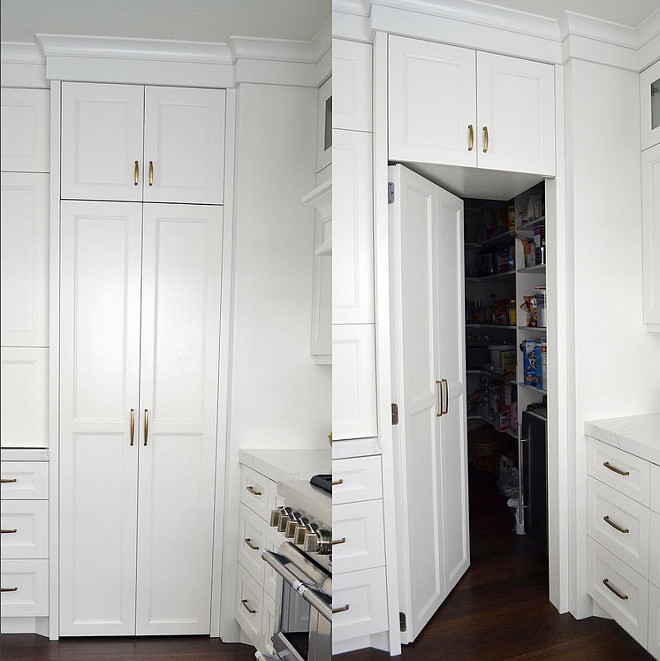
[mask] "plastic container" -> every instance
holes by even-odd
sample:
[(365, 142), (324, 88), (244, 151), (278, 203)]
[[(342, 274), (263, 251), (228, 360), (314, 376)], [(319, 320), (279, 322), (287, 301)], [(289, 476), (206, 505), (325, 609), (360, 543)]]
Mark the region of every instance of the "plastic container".
[(547, 327), (547, 311), (546, 288), (545, 286), (538, 286), (540, 287), (535, 287), (537, 307), (537, 327)]
[(490, 353), (490, 362), (498, 366), (501, 372), (505, 372), (512, 371), (512, 364), (515, 369), (516, 353), (516, 345), (489, 345), (488, 349)]

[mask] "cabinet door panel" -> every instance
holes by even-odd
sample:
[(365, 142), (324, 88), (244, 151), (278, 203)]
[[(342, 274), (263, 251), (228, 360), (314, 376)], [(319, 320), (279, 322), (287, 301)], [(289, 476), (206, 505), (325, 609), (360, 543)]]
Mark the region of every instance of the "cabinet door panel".
[[(143, 148), (143, 122), (144, 88), (140, 86), (78, 83), (66, 83), (62, 83), (61, 194), (62, 199), (138, 201), (142, 199), (141, 180), (145, 174), (142, 170)], [(137, 161), (139, 169), (138, 183), (135, 182), (135, 165)]]
[(20, 173), (1, 173), (0, 215), (1, 235), (1, 302), (2, 346), (48, 346), (48, 284), (49, 208), (48, 203), (49, 179), (47, 174)]
[(645, 149), (659, 143), (660, 141), (660, 62), (657, 62), (640, 73), (640, 97), (641, 119), (641, 148)]
[(138, 443), (137, 432), (131, 445), (131, 408), (137, 420), (139, 363), (141, 207), (140, 203), (62, 202), (62, 215), (60, 427), (61, 438), (60, 473), (61, 494), (60, 561), (60, 635), (131, 635), (135, 633), (135, 575)]
[[(222, 208), (147, 203), (144, 207), (144, 229), (141, 368), (141, 413), (140, 477), (138, 537), (137, 634), (209, 634), (209, 629), (215, 474), (216, 416), (219, 327)], [(148, 412), (148, 437), (144, 416)]]
[[(554, 66), (510, 57), (478, 52), (477, 57), (477, 113), (479, 140), (478, 163), (480, 168), (551, 175), (555, 175)], [(487, 146), (484, 137), (484, 126), (488, 132)]]
[(389, 41), (389, 159), (476, 167), (476, 139), (470, 150), (470, 124), (476, 132), (476, 104), (475, 51), (421, 40), (390, 36)]
[(642, 177), (642, 190), (643, 272), (643, 318), (649, 331), (660, 332), (660, 144), (651, 148), (644, 150), (641, 157)]
[(372, 44), (332, 39), (332, 65), (334, 90), (332, 122), (333, 128), (372, 132)]
[[(223, 204), (225, 106), (225, 90), (147, 87), (145, 94), (145, 125), (143, 193), (145, 202), (177, 202), (207, 204)], [(153, 185), (149, 173), (153, 166)]]

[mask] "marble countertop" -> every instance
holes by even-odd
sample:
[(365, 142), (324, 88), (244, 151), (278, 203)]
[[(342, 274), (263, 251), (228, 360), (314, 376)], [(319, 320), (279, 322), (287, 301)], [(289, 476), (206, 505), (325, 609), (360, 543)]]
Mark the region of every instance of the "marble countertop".
[(0, 460), (5, 461), (49, 461), (49, 450), (46, 448), (2, 448), (0, 451)]
[(660, 465), (660, 413), (589, 421), (585, 422), (585, 433), (594, 438), (656, 464)]
[(314, 474), (331, 474), (331, 450), (328, 444), (327, 449), (306, 450), (302, 449), (247, 449), (239, 450), (239, 462), (277, 482), (295, 479), (308, 481)]

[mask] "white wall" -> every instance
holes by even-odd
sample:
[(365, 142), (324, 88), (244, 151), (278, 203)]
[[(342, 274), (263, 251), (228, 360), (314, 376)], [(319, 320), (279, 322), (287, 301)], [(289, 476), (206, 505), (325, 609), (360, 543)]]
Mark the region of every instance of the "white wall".
[(639, 74), (573, 59), (566, 67), (567, 178), (568, 226), (572, 230), (574, 251), (573, 296), (574, 349), (575, 407), (573, 425), (569, 426), (569, 449), (574, 448), (575, 463), (571, 467), (576, 507), (572, 514), (571, 567), (572, 585), (577, 585), (571, 596), (571, 611), (581, 617), (591, 614), (590, 601), (586, 595), (586, 445), (583, 429), (585, 420), (660, 412), (660, 335), (647, 332), (642, 322), (642, 286), (639, 89)]

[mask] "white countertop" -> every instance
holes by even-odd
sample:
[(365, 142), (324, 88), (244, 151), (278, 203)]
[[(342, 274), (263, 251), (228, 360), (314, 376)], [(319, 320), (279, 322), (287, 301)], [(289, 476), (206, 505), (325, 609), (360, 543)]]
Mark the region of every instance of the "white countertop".
[(295, 479), (308, 481), (314, 474), (331, 474), (331, 450), (329, 444), (327, 449), (310, 450), (300, 449), (251, 449), (239, 450), (239, 462), (277, 482)]
[(594, 438), (656, 464), (660, 465), (660, 413), (590, 421), (585, 422), (585, 433)]
[(49, 452), (48, 448), (2, 448), (0, 451), (0, 460), (5, 461), (49, 461)]

